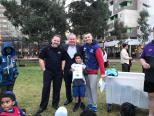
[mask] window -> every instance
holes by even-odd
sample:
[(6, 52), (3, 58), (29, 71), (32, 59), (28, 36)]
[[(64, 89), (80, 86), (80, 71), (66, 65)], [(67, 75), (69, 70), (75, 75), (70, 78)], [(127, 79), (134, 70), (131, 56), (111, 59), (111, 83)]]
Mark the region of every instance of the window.
[(128, 1), (124, 1), (119, 4), (121, 8), (126, 7), (132, 6), (133, 4), (131, 0), (126, 0)]
[(132, 28), (127, 28), (127, 33), (132, 33)]

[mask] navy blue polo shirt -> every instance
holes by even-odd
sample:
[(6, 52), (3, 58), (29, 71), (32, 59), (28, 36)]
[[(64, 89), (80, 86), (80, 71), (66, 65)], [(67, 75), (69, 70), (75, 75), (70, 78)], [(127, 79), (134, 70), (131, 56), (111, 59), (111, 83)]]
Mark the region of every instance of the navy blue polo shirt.
[(39, 58), (44, 60), (45, 62), (45, 68), (50, 71), (55, 72), (63, 71), (62, 70), (62, 60), (66, 60), (68, 58), (68, 54), (63, 50), (65, 49), (59, 48), (61, 47), (55, 48), (50, 45), (47, 46), (40, 51)]
[(150, 65), (150, 69), (146, 69), (145, 72), (145, 81), (147, 81), (154, 82), (154, 41), (150, 42), (149, 44), (145, 45), (145, 46), (141, 55), (141, 58), (145, 59), (146, 62)]

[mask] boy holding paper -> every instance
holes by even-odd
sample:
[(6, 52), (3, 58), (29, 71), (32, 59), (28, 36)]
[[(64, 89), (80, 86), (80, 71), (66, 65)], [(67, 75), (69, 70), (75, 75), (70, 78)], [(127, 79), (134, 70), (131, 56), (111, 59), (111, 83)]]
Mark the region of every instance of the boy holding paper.
[(80, 54), (76, 53), (74, 56), (75, 63), (74, 63), (71, 65), (71, 69), (73, 73), (73, 78), (72, 80), (73, 84), (72, 89), (73, 87), (72, 91), (73, 89), (73, 96), (75, 99), (75, 104), (73, 109), (74, 113), (77, 109), (78, 110), (79, 106), (81, 109), (85, 109), (85, 104), (83, 103), (85, 95), (86, 88), (85, 85), (84, 71), (86, 67), (82, 60), (82, 56)]

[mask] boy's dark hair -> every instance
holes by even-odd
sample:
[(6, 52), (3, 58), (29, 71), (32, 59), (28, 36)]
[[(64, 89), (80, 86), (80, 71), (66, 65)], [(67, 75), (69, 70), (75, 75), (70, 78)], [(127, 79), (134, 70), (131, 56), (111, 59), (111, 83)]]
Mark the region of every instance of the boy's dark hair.
[(16, 99), (15, 94), (11, 91), (7, 91), (3, 93), (0, 95), (0, 105), (1, 103), (2, 98), (7, 97), (8, 97), (12, 100), (15, 101)]
[(124, 49), (128, 44), (127, 43), (123, 43), (122, 46)]
[(126, 102), (122, 104), (120, 110), (120, 112), (121, 116), (135, 116), (136, 112), (136, 108), (133, 104)]
[(81, 115), (79, 116), (97, 116), (96, 113), (90, 110), (87, 109), (85, 110), (79, 114)]
[(82, 60), (83, 59), (82, 55), (79, 53), (75, 53), (74, 56), (74, 61), (75, 59), (75, 58), (79, 56)]

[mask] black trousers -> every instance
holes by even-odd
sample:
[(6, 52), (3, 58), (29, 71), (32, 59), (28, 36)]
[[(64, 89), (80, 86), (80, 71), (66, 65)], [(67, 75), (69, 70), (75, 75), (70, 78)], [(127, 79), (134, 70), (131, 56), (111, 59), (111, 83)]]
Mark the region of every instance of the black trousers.
[(122, 72), (130, 72), (130, 65), (125, 63), (123, 64), (122, 65)]
[(64, 70), (64, 79), (65, 83), (66, 95), (67, 100), (70, 101), (72, 100), (72, 91), (71, 87), (72, 81), (72, 72), (69, 70)]
[(63, 73), (58, 72), (60, 73), (54, 73), (48, 70), (45, 70), (43, 76), (43, 86), (42, 93), (42, 97), (40, 105), (41, 108), (46, 109), (48, 104), (50, 93), (51, 81), (53, 81), (53, 91), (52, 91), (53, 93), (52, 96), (53, 94), (52, 99), (52, 105), (58, 105), (59, 103), (60, 97), (60, 93), (62, 82), (62, 76), (61, 74)]

